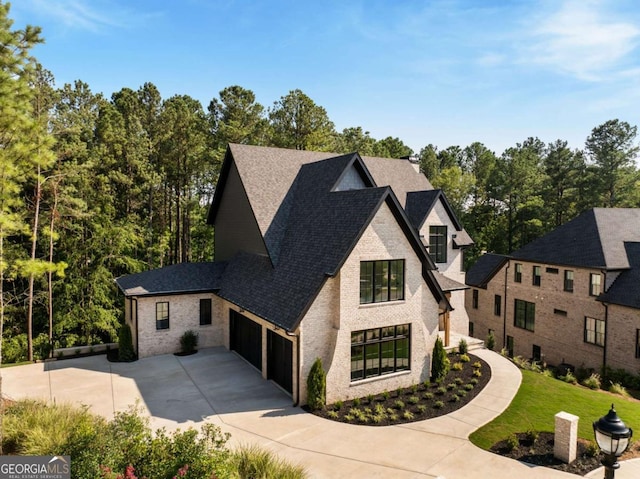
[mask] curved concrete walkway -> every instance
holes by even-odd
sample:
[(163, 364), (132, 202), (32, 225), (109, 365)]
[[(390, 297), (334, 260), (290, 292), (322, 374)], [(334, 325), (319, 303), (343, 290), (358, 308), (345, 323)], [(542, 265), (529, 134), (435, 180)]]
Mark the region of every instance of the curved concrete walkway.
[[(524, 479), (571, 478), (576, 476), (545, 468), (531, 466), (484, 451), (471, 444), (468, 439), (470, 433), (499, 415), (510, 403), (520, 386), (521, 374), (512, 363), (498, 354), (487, 350), (472, 351), (490, 364), (493, 375), (488, 385), (470, 404), (447, 416), (398, 426), (372, 427), (351, 425), (325, 420), (291, 406), (291, 400), (270, 382), (263, 380), (257, 371), (247, 365), (236, 355), (222, 348), (210, 348), (188, 357), (168, 355), (144, 359), (133, 363), (110, 363), (102, 356), (20, 366), (2, 370), (4, 394), (12, 398), (37, 397), (50, 401), (67, 401), (86, 404), (94, 411), (108, 418), (137, 401), (149, 415), (153, 427), (184, 428), (204, 422), (213, 422), (232, 435), (230, 445), (257, 444), (272, 450), (288, 460), (305, 465), (310, 478), (513, 478)], [(627, 475), (627, 463), (615, 474), (618, 479), (630, 479), (639, 475)]]

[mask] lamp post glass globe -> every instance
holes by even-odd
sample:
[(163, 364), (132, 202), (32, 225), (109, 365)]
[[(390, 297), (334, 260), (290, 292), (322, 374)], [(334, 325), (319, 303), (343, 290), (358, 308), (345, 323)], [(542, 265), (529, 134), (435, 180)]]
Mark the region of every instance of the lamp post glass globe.
[(613, 403), (607, 415), (602, 417), (593, 423), (594, 434), (597, 444), (605, 456), (601, 463), (605, 466), (605, 478), (613, 478), (614, 470), (618, 468), (617, 458), (625, 452), (628, 446), (633, 433), (631, 429), (627, 427), (617, 415)]

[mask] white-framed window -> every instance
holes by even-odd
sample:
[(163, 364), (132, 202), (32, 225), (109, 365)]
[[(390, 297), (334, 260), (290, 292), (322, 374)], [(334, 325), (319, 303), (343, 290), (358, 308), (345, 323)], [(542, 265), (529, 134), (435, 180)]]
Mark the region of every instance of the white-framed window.
[(165, 329), (169, 329), (169, 302), (156, 302), (156, 329), (159, 330)]
[(605, 321), (596, 319), (595, 318), (585, 317), (584, 341), (588, 343), (600, 346), (604, 346), (605, 336)]

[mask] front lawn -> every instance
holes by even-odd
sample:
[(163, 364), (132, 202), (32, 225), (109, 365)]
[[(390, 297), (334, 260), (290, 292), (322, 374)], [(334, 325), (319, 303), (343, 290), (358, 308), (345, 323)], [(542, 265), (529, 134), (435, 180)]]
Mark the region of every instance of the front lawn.
[(470, 436), (470, 440), (477, 446), (487, 450), (500, 441), (515, 433), (522, 433), (528, 431), (554, 431), (554, 415), (561, 411), (579, 416), (578, 437), (593, 441), (592, 422), (606, 414), (613, 403), (620, 418), (635, 431), (640, 431), (640, 400), (628, 399), (602, 391), (595, 391), (563, 382), (532, 371), (522, 370), (522, 384), (516, 396), (505, 412), (493, 421), (476, 431)]

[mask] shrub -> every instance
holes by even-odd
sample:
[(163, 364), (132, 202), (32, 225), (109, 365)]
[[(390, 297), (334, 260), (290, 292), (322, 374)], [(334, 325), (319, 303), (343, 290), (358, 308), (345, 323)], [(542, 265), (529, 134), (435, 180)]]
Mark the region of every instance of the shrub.
[(474, 386), (478, 384), (479, 380), (478, 379), (474, 377), (475, 378), (472, 378), (469, 382), (469, 384), (474, 385)]
[[(232, 460), (239, 478), (271, 478), (273, 477), (291, 479), (302, 479), (307, 476), (303, 467), (298, 465), (293, 465), (283, 460), (278, 458), (272, 453), (254, 446), (246, 446), (233, 453)], [(191, 474), (191, 469), (189, 469), (189, 477), (206, 477)]]
[(436, 401), (433, 406), (435, 409), (439, 409), (445, 406), (443, 401)]
[(47, 334), (42, 333), (33, 339), (33, 344), (34, 358), (43, 360), (49, 358), (52, 350), (52, 346), (49, 341), (49, 338)]
[(336, 411), (340, 410), (343, 406), (343, 401), (339, 400), (334, 403), (334, 408)]
[(546, 377), (553, 378), (555, 378), (555, 374), (554, 374), (553, 370), (549, 369), (543, 369), (541, 372), (542, 375)]
[(436, 389), (436, 394), (441, 395), (445, 394), (447, 389), (445, 387), (441, 386)]
[(430, 392), (426, 392), (423, 394), (423, 398), (427, 400), (430, 400), (434, 398), (434, 394)]
[(198, 333), (192, 330), (186, 330), (182, 335), (180, 339), (181, 351), (186, 354), (190, 354), (196, 351), (198, 343)]
[(121, 361), (131, 361), (135, 359), (135, 354), (132, 341), (132, 335), (131, 330), (128, 324), (124, 324), (119, 328), (118, 335), (118, 341), (119, 345), (118, 350), (118, 359)]
[(461, 338), (458, 345), (458, 350), (459, 354), (464, 355), (466, 355), (468, 351), (468, 345), (465, 339), (463, 338)]
[(453, 394), (450, 399), (453, 402), (457, 402), (461, 399), (460, 398), (457, 394)]
[(357, 397), (355, 398), (354, 398), (352, 402), (354, 407), (359, 407), (361, 404), (361, 399)]
[(462, 398), (466, 396), (467, 395), (467, 391), (463, 389), (458, 389), (456, 392), (457, 395)]
[(527, 431), (526, 430), (525, 437), (529, 444), (533, 446), (537, 441), (539, 437), (539, 432), (535, 430), (531, 429)]
[(367, 400), (369, 404), (372, 404), (374, 402), (375, 398), (376, 397), (372, 394), (368, 394), (367, 396)]
[(589, 440), (585, 446), (585, 455), (588, 457), (594, 457), (598, 455), (600, 451), (599, 447), (595, 441), (593, 441)]
[(406, 420), (410, 420), (414, 419), (414, 415), (411, 411), (407, 410), (406, 409), (403, 413), (402, 417)]
[(307, 380), (307, 401), (308, 405), (311, 410), (318, 410), (323, 408), (326, 403), (326, 374), (322, 366), (322, 362), (320, 358), (317, 358), (314, 362), (309, 373)]
[(400, 400), (396, 400), (395, 402), (394, 400), (394, 408), (399, 410), (404, 408), (405, 407), (405, 403), (404, 402)]
[(414, 395), (417, 392), (419, 387), (418, 384), (415, 384), (411, 386), (411, 391)]
[(594, 390), (599, 389), (600, 389), (601, 385), (601, 380), (600, 376), (596, 373), (592, 373), (590, 376), (582, 381), (582, 384), (587, 387)]
[(469, 383), (464, 386), (464, 388), (466, 391), (470, 391), (474, 388), (474, 384)]
[(565, 382), (571, 384), (577, 384), (577, 379), (571, 371), (567, 371), (566, 375), (559, 378), (560, 379)]
[(386, 401), (390, 398), (390, 394), (386, 389), (382, 394), (384, 400)]
[(420, 414), (424, 414), (427, 410), (427, 406), (423, 404), (421, 404), (417, 406), (416, 409)]
[(408, 402), (413, 405), (415, 405), (419, 403), (420, 399), (418, 396), (411, 396), (410, 398), (409, 396)]
[(474, 369), (481, 369), (482, 365), (483, 364), (479, 361), (477, 361), (473, 363), (472, 366)]
[(625, 387), (618, 383), (611, 383), (611, 384), (608, 390), (613, 394), (617, 394), (624, 397), (630, 397), (630, 395), (627, 391)]
[(495, 346), (495, 337), (493, 332), (490, 332), (487, 337), (486, 345), (488, 349), (493, 350)]
[(389, 415), (389, 420), (393, 422), (397, 421), (399, 418), (398, 416), (395, 412)]
[(381, 416), (385, 416), (386, 418), (386, 412), (384, 406), (381, 404), (377, 404), (375, 407), (375, 414)]
[(462, 378), (459, 377), (454, 379), (454, 383), (457, 385), (460, 385), (464, 383), (462, 382), (464, 382)]
[(441, 382), (446, 376), (449, 370), (450, 364), (449, 358), (448, 358), (441, 339), (438, 337), (436, 340), (433, 351), (432, 356), (431, 379), (436, 382)]
[(338, 419), (339, 417), (339, 413), (335, 410), (331, 410), (327, 411), (327, 416), (332, 419)]
[(473, 371), (473, 376), (477, 377), (481, 377), (482, 376), (482, 372), (478, 369), (477, 369)]
[(429, 380), (425, 380), (423, 383), (424, 388), (426, 388), (430, 387), (430, 382)]
[(12, 363), (22, 362), (27, 360), (27, 334), (20, 334), (10, 338), (4, 337), (2, 339), (2, 362), (7, 364)]
[(401, 397), (403, 393), (403, 388), (399, 388), (401, 387), (397, 388), (396, 393), (396, 397)]
[(459, 360), (464, 363), (470, 362), (470, 358), (468, 354), (461, 354)]
[(461, 362), (455, 362), (451, 367), (452, 370), (455, 371), (462, 371), (463, 367), (463, 363)]
[(519, 440), (516, 434), (511, 434), (507, 439), (505, 444), (507, 451), (512, 451), (518, 447), (519, 445)]
[(454, 383), (451, 383), (447, 384), (446, 388), (449, 390), (455, 389), (456, 388), (456, 384)]

